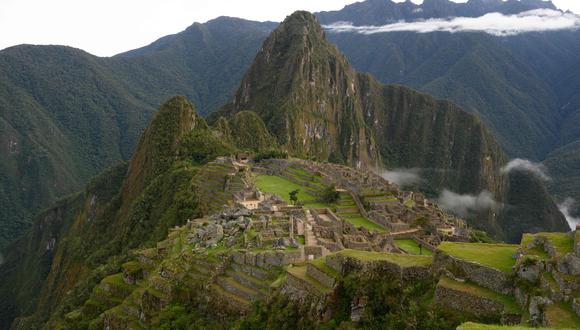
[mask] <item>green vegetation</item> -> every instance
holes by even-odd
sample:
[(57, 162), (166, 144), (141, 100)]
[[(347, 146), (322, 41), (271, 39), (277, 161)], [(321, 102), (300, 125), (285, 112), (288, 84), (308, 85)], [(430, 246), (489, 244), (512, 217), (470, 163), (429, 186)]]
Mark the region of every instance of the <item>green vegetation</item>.
[(545, 311), (546, 315), (549, 320), (551, 326), (556, 328), (563, 329), (577, 329), (580, 322), (580, 317), (576, 315), (569, 303), (554, 303), (556, 304), (547, 305)]
[(321, 199), (324, 203), (331, 204), (332, 204), (338, 201), (340, 197), (340, 193), (337, 191), (335, 185), (327, 187), (323, 190), (321, 197)]
[(522, 245), (525, 246), (532, 241), (535, 236), (545, 237), (554, 248), (555, 248), (558, 255), (562, 256), (568, 253), (573, 252), (574, 244), (574, 237), (566, 233), (558, 233), (554, 232), (546, 233), (542, 233), (530, 234), (526, 234), (522, 240)]
[(442, 276), (438, 284), (439, 285), (452, 289), (460, 291), (476, 296), (488, 298), (494, 300), (503, 304), (506, 312), (511, 313), (520, 313), (521, 311), (519, 306), (516, 302), (514, 297), (509, 295), (504, 295), (497, 293), (493, 291), (470, 282), (460, 282), (452, 280), (444, 276)]
[(396, 239), (394, 241), (397, 246), (405, 251), (410, 254), (419, 255), (424, 255), (431, 256), (432, 252), (425, 248), (423, 248), (413, 240), (411, 239)]
[(297, 204), (298, 200), (298, 194), (300, 190), (298, 189), (297, 189), (289, 192), (289, 200), (290, 200), (292, 204)]
[(284, 159), (288, 158), (288, 153), (284, 151), (281, 151), (273, 149), (271, 150), (266, 151), (262, 152), (258, 152), (254, 157), (254, 162), (259, 162), (263, 160), (272, 159)]
[(292, 275), (304, 281), (311, 285), (311, 286), (317, 290), (322, 293), (328, 293), (333, 292), (331, 288), (326, 287), (308, 275), (307, 274), (307, 267), (305, 266), (295, 266), (287, 268), (287, 272)]
[(384, 227), (363, 217), (359, 214), (340, 214), (339, 216), (352, 224), (357, 227), (363, 227), (369, 230), (373, 231), (384, 232), (386, 231)]
[(256, 177), (256, 185), (261, 191), (273, 193), (284, 199), (284, 200), (289, 203), (293, 202), (289, 199), (291, 191), (299, 190), (297, 197), (306, 208), (324, 208), (329, 207), (329, 205), (318, 202), (317, 198), (307, 192), (300, 186), (284, 178), (278, 176), (260, 175)]
[(230, 18), (222, 18), (203, 24), (196, 24), (181, 33), (172, 36), (154, 45), (135, 50), (117, 57), (100, 58), (70, 47), (21, 45), (0, 51), (0, 101), (2, 112), (0, 123), (0, 146), (12, 145), (10, 152), (0, 152), (0, 249), (21, 236), (30, 226), (37, 213), (70, 194), (81, 190), (91, 178), (117, 162), (130, 159), (144, 129), (159, 105), (176, 94), (185, 95), (198, 106), (201, 114), (208, 114), (231, 100), (232, 92), (239, 83), (264, 39), (275, 25), (271, 23), (259, 23)]
[(470, 322), (468, 322), (461, 325), (456, 329), (459, 330), (533, 330), (538, 328), (520, 326), (511, 326), (493, 325), (481, 324)]
[(479, 263), (486, 266), (492, 267), (507, 273), (512, 273), (512, 268), (515, 264), (514, 254), (516, 253), (518, 245), (502, 244), (470, 243), (462, 243), (444, 242), (439, 245), (438, 249), (450, 255), (466, 261)]
[(364, 262), (381, 261), (383, 260), (395, 263), (402, 267), (429, 266), (432, 262), (432, 257), (430, 256), (406, 255), (389, 253), (377, 252), (371, 252), (358, 250), (354, 250), (346, 249), (336, 253), (341, 255), (357, 259)]
[(335, 270), (327, 265), (326, 262), (326, 257), (321, 257), (316, 259), (309, 262), (311, 264), (318, 269), (331, 276), (337, 279), (340, 278), (340, 274)]

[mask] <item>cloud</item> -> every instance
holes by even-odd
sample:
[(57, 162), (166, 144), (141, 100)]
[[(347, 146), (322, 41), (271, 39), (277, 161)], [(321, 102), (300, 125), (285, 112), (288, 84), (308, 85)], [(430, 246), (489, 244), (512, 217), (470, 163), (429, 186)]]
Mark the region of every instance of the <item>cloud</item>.
[(527, 171), (532, 173), (541, 179), (547, 181), (552, 179), (547, 175), (545, 166), (539, 163), (535, 163), (525, 159), (521, 159), (517, 158), (512, 160), (505, 166), (501, 170), (501, 174), (507, 174), (515, 170), (520, 170)]
[(500, 205), (495, 201), (491, 192), (487, 191), (483, 191), (478, 195), (462, 195), (448, 190), (444, 190), (437, 200), (438, 203), (441, 208), (446, 211), (461, 217), (465, 218), (477, 213), (491, 209), (496, 209)]
[(565, 217), (571, 229), (574, 230), (576, 229), (576, 225), (580, 223), (580, 217), (576, 217), (572, 216), (572, 210), (575, 206), (575, 200), (571, 198), (567, 198), (564, 202), (558, 205), (558, 207), (560, 211)]
[(419, 169), (408, 169), (400, 168), (402, 169), (387, 170), (383, 170), (380, 174), (383, 178), (390, 182), (392, 182), (402, 187), (412, 185), (421, 182), (420, 171)]
[(442, 32), (448, 32), (452, 33), (463, 32), (484, 32), (496, 36), (510, 36), (524, 33), (546, 31), (575, 30), (580, 28), (580, 17), (572, 13), (564, 12), (548, 9), (538, 9), (520, 13), (515, 15), (506, 15), (498, 13), (490, 13), (476, 18), (468, 17), (458, 17), (446, 19), (430, 19), (421, 21), (407, 22), (403, 21), (391, 24), (380, 26), (355, 26), (348, 22), (338, 22), (324, 26), (328, 31), (338, 33), (351, 32), (370, 35), (371, 34), (406, 31), (419, 33)]

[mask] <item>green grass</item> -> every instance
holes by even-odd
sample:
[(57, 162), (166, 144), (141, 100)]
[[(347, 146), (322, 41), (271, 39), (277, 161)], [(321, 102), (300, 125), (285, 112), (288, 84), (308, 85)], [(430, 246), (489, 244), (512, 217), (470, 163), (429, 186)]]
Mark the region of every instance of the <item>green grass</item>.
[(500, 294), (488, 289), (472, 283), (468, 282), (461, 282), (452, 280), (444, 276), (443, 275), (439, 281), (438, 285), (455, 290), (467, 293), (475, 296), (488, 298), (499, 302), (503, 304), (506, 312), (511, 313), (520, 313), (521, 311), (520, 307), (517, 304), (513, 296)]
[(299, 243), (299, 244), (304, 245), (305, 245), (305, 239), (304, 235), (300, 235), (296, 237), (296, 238)]
[(259, 189), (264, 192), (274, 193), (279, 196), (288, 203), (290, 204), (289, 193), (294, 190), (300, 190), (298, 194), (298, 201), (305, 204), (303, 205), (307, 208), (329, 208), (330, 205), (318, 202), (316, 197), (308, 193), (305, 188), (286, 179), (278, 176), (262, 175), (258, 175), (256, 178), (256, 184)]
[(295, 266), (287, 269), (287, 272), (292, 275), (308, 283), (322, 293), (329, 293), (333, 290), (324, 286), (313, 278), (308, 275), (306, 271), (306, 266)]
[(399, 239), (394, 241), (397, 246), (406, 252), (410, 254), (419, 255), (424, 255), (431, 256), (432, 252), (429, 250), (425, 248), (420, 248), (420, 245), (415, 242), (414, 240), (410, 239)]
[(311, 264), (318, 269), (328, 275), (338, 279), (340, 275), (337, 271), (330, 267), (326, 264), (326, 257), (321, 257), (314, 260), (310, 261), (310, 265)]
[(338, 254), (357, 259), (364, 262), (379, 261), (387, 261), (395, 263), (402, 267), (409, 267), (420, 266), (424, 267), (429, 266), (432, 262), (432, 257), (428, 256), (408, 255), (388, 253), (378, 252), (372, 252), (357, 250), (346, 249), (336, 253)]
[(576, 329), (580, 328), (580, 319), (571, 308), (570, 304), (562, 303), (547, 305), (545, 309), (545, 313), (549, 320), (549, 324), (553, 327), (564, 329)]
[(440, 250), (452, 256), (466, 261), (478, 263), (482, 265), (494, 268), (510, 274), (515, 263), (513, 256), (516, 252), (519, 245), (503, 244), (467, 243), (443, 242), (438, 248)]
[(340, 217), (357, 227), (363, 227), (367, 229), (372, 231), (385, 232), (385, 228), (380, 225), (369, 220), (363, 217), (359, 214), (355, 214), (357, 215), (340, 215)]
[(456, 329), (459, 330), (534, 330), (538, 328), (534, 328), (522, 326), (512, 326), (494, 325), (480, 324), (478, 323), (468, 322), (461, 325)]
[(554, 232), (552, 233), (537, 233), (536, 236), (541, 236), (546, 238), (555, 248), (559, 256), (562, 256), (568, 253), (573, 252), (574, 246), (574, 239), (570, 236), (565, 233), (558, 233)]

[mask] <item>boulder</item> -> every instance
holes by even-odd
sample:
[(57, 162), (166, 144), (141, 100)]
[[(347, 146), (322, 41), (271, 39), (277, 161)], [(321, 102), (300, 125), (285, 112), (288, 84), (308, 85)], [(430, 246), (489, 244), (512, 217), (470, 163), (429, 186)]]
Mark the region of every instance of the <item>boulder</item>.
[(564, 273), (564, 274), (575, 275), (580, 275), (580, 258), (578, 257), (573, 253), (567, 253), (563, 258), (558, 261), (557, 267), (558, 271)]

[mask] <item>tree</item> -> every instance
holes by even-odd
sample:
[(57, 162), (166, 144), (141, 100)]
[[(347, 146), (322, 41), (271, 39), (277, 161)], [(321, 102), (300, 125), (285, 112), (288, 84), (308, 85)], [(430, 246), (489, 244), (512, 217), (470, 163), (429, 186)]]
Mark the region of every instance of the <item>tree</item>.
[(340, 194), (336, 189), (334, 185), (331, 186), (326, 188), (325, 188), (321, 195), (321, 200), (325, 203), (330, 204), (334, 203), (339, 200)]
[(298, 189), (291, 191), (289, 194), (290, 202), (291, 200), (292, 204), (296, 204), (298, 201), (298, 197), (299, 189)]

